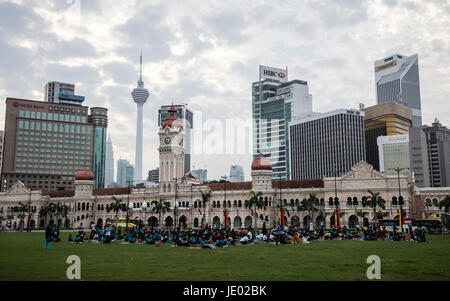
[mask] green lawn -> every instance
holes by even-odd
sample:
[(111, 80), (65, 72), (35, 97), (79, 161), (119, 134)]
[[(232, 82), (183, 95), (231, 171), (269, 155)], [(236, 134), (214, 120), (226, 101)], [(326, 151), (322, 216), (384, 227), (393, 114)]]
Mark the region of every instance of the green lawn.
[(385, 241), (326, 241), (302, 245), (290, 245), (276, 246), (272, 244), (261, 244), (232, 247), (210, 250), (197, 250), (173, 247), (166, 245), (158, 247), (154, 245), (113, 243), (109, 245), (88, 243), (76, 244), (67, 242), (68, 233), (61, 233), (62, 243), (53, 243), (51, 251), (43, 251), (44, 233), (0, 233), (0, 280), (66, 280), (66, 270), (69, 265), (65, 262), (69, 255), (78, 255), (81, 259), (81, 280), (296, 280), (367, 280), (366, 273), (368, 266), (365, 259), (370, 255), (378, 255), (381, 259), (381, 280), (450, 280), (450, 238), (438, 235), (427, 237), (432, 243), (389, 242)]

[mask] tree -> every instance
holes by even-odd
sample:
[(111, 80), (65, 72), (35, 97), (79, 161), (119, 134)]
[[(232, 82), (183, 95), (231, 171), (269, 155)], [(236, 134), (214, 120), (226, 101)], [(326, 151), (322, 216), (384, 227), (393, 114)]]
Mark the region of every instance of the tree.
[(444, 208), (445, 213), (448, 213), (450, 208), (450, 195), (446, 195), (443, 199), (439, 201), (438, 206), (441, 211), (444, 206)]
[(116, 213), (115, 214), (116, 218), (115, 217), (116, 223), (116, 229), (117, 227), (118, 219), (118, 215), (119, 211), (126, 211), (127, 209), (127, 204), (122, 203), (123, 201), (122, 199), (118, 199), (114, 196), (111, 197), (111, 198), (114, 202), (109, 205), (107, 209), (107, 213), (108, 212), (112, 211)]
[(309, 194), (308, 198), (304, 198), (301, 202), (297, 208), (298, 211), (307, 212), (310, 217), (311, 222), (313, 222), (313, 213), (319, 211), (315, 206), (315, 204), (318, 200), (317, 196), (316, 198), (316, 193), (309, 193)]
[(388, 216), (389, 214), (390, 213), (386, 212), (379, 211), (376, 213), (377, 217), (382, 219)]
[(386, 201), (380, 196), (380, 192), (374, 192), (369, 189), (368, 191), (369, 195), (364, 197), (363, 196), (362, 203), (364, 207), (369, 207), (373, 209), (374, 216), (374, 220), (377, 221), (378, 218), (376, 210), (377, 207), (382, 207), (380, 208), (385, 209), (385, 207)]
[(19, 207), (16, 208), (16, 212), (18, 212), (17, 216), (19, 219), (19, 231), (23, 231), (24, 227), (24, 219), (26, 216), (26, 214), (25, 213), (29, 211), (29, 207), (31, 204), (30, 200), (25, 203), (19, 202)]
[(261, 209), (264, 205), (264, 201), (262, 199), (262, 192), (255, 192), (254, 190), (250, 190), (250, 199), (245, 201), (245, 207), (251, 209), (252, 207), (254, 208), (255, 220), (255, 232), (257, 229), (257, 224), (258, 216), (256, 210), (257, 208)]
[[(206, 221), (206, 213), (207, 211), (210, 212), (208, 211), (210, 210), (206, 210), (207, 205), (210, 201), (211, 195), (211, 191), (209, 191), (205, 192), (201, 191), (202, 199), (202, 206), (204, 209), (202, 221), (202, 225), (203, 227)], [(211, 224), (210, 218), (209, 220), (210, 224)], [(211, 213), (210, 216), (211, 218)]]
[(162, 223), (161, 218), (162, 214), (166, 214), (165, 213), (170, 211), (170, 203), (166, 201), (165, 200), (164, 198), (160, 197), (159, 197), (158, 201), (155, 200), (151, 202), (152, 207), (153, 205), (152, 211), (155, 212), (159, 214), (159, 219), (158, 223), (161, 229), (161, 225)]

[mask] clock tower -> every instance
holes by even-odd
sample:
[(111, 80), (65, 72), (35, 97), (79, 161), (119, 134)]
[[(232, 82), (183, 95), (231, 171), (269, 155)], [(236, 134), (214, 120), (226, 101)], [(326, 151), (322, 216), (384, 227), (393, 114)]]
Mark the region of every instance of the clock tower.
[(164, 192), (166, 191), (166, 187), (173, 187), (174, 178), (178, 179), (177, 182), (181, 182), (181, 179), (184, 175), (185, 162), (184, 139), (184, 131), (181, 120), (175, 115), (176, 109), (172, 106), (169, 111), (170, 115), (165, 118), (159, 130), (160, 146), (158, 149), (159, 152), (160, 174), (159, 180), (160, 184), (160, 188)]

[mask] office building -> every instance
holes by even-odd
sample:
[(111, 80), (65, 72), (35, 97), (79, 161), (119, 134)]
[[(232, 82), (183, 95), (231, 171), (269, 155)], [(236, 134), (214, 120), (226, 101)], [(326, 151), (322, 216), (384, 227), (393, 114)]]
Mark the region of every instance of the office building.
[(415, 180), (415, 185), (418, 187), (430, 187), (430, 176), (429, 171), (428, 152), (426, 135), (422, 128), (417, 127), (413, 127), (409, 129), (409, 141), (410, 163), (411, 169), (414, 174)]
[(244, 182), (244, 174), (243, 167), (239, 165), (232, 165), (230, 168), (230, 182)]
[(300, 119), (312, 114), (312, 97), (309, 93), (307, 81), (297, 80), (288, 81), (287, 70), (263, 66), (259, 66), (259, 81), (252, 84), (252, 107), (253, 129), (253, 157), (256, 158), (262, 154), (271, 161), (273, 168), (273, 178), (289, 179), (290, 162), (289, 149), (289, 131), (288, 126), (289, 122)]
[(134, 176), (134, 166), (128, 161), (124, 159), (119, 159), (117, 162), (117, 185), (120, 187), (127, 187), (129, 181), (133, 182)]
[(105, 186), (109, 187), (109, 184), (114, 182), (114, 156), (113, 147), (110, 135), (109, 134), (106, 143), (106, 148), (105, 169)]
[(159, 183), (159, 166), (158, 168), (151, 170), (148, 172), (148, 176), (147, 181), (155, 183)]
[(54, 103), (61, 103), (76, 105), (80, 105), (85, 101), (85, 96), (75, 95), (75, 86), (72, 84), (53, 81), (54, 82), (49, 82), (45, 85), (44, 94), (44, 101)]
[(139, 79), (137, 83), (137, 87), (133, 90), (131, 94), (133, 99), (137, 106), (137, 115), (136, 138), (135, 163), (135, 169), (134, 180), (138, 181), (142, 179), (142, 171), (143, 137), (143, 106), (147, 101), (149, 94), (148, 90), (144, 87), (144, 83), (142, 80), (142, 53), (140, 56), (140, 75)]
[(377, 138), (377, 142), (379, 151), (380, 168), (380, 172), (386, 172), (389, 174), (398, 174), (394, 169), (399, 168), (404, 170), (403, 173), (406, 174), (410, 174), (411, 169), (410, 162), (409, 138), (409, 134), (402, 134), (404, 135), (380, 136)]
[(365, 112), (364, 120), (366, 153), (366, 161), (373, 166), (375, 170), (380, 170), (379, 161), (379, 157), (377, 141), (377, 137), (382, 136), (387, 136), (403, 134), (407, 134), (412, 125), (412, 110), (394, 102), (387, 102), (361, 109)]
[(418, 55), (405, 56), (397, 54), (392, 56), (378, 60), (374, 63), (375, 67), (375, 76), (376, 88), (377, 104), (388, 102), (395, 102), (411, 109), (412, 111), (412, 127), (422, 127), (422, 121), (419, 74), (418, 59)]
[(430, 179), (431, 187), (450, 187), (450, 130), (444, 126), (436, 119), (431, 126), (423, 126), (423, 131), (425, 132), (427, 141), (428, 156)]
[(290, 135), (291, 171), (292, 180), (318, 179), (324, 177), (331, 177), (338, 176), (351, 170), (352, 166), (361, 161), (365, 161), (364, 116), (364, 112), (353, 110), (340, 109), (325, 113), (314, 113), (312, 116), (291, 122), (289, 131)]
[(99, 107), (92, 107), (91, 110), (91, 114), (88, 119), (89, 119), (89, 123), (93, 125), (94, 129), (94, 141), (93, 162), (94, 182), (94, 188), (101, 188), (105, 187), (105, 168), (106, 146), (107, 119), (107, 109)]
[(74, 176), (77, 171), (83, 169), (94, 170), (95, 179), (93, 184), (97, 187), (103, 187), (104, 177), (104, 136), (101, 131), (106, 132), (107, 122), (107, 110), (103, 108), (91, 108), (89, 113), (89, 108), (85, 106), (72, 104), (47, 102), (14, 98), (6, 98), (6, 110), (2, 172), (2, 190), (4, 191), (20, 180), (28, 187), (50, 190), (56, 190), (73, 189)]
[(191, 169), (191, 140), (193, 125), (193, 112), (187, 104), (181, 104), (177, 105), (163, 105), (158, 111), (158, 126), (162, 126), (163, 121), (170, 115), (169, 111), (172, 106), (175, 110), (174, 115), (182, 121), (182, 125), (184, 132), (184, 153), (185, 157), (184, 162), (184, 173), (188, 173)]
[(207, 170), (206, 168), (204, 169), (196, 169), (192, 170), (192, 174), (193, 172), (199, 180), (201, 184), (208, 181), (207, 176)]

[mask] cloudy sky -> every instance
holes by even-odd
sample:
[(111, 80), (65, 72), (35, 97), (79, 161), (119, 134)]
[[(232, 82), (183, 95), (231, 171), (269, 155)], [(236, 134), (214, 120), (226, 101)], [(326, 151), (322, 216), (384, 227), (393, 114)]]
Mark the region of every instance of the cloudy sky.
[[(371, 0), (225, 1), (131, 1), (56, 0), (52, 1), (0, 1), (0, 100), (9, 97), (43, 100), (44, 85), (48, 81), (62, 81), (76, 84), (76, 94), (86, 96), (86, 106), (106, 106), (109, 110), (109, 129), (114, 145), (115, 159), (124, 158), (134, 161), (135, 127), (136, 107), (129, 94), (136, 85), (139, 68), (139, 53), (142, 49), (144, 59), (143, 79), (151, 94), (148, 102), (144, 107), (144, 173), (158, 165), (157, 109), (162, 105), (173, 103), (187, 103), (204, 119), (224, 120), (235, 118), (248, 121), (251, 117), (251, 83), (258, 80), (258, 64), (289, 68), (289, 79), (307, 80), (313, 99), (313, 110), (321, 112), (341, 108), (357, 108), (361, 101), (367, 106), (375, 104), (374, 61), (396, 53), (407, 55), (418, 53), (421, 88), (423, 123), (430, 124), (436, 116), (444, 125), (450, 125), (450, 0), (431, 0), (423, 1)], [(216, 179), (229, 172), (230, 165), (236, 163), (244, 166), (246, 179), (250, 178), (251, 154), (212, 154), (194, 154), (192, 163), (196, 168), (207, 166), (209, 179)], [(3, 100), (0, 105), (0, 115), (4, 116), (5, 104)], [(3, 117), (0, 126), (5, 127)]]

